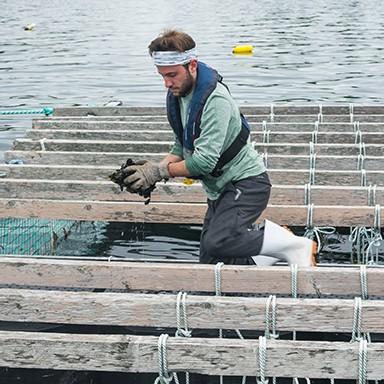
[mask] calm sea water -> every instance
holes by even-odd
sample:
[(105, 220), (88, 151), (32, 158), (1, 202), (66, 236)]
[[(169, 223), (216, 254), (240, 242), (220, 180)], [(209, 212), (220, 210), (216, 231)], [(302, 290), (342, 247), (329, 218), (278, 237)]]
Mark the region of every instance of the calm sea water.
[[(3, 0), (0, 15), (0, 109), (33, 108), (43, 106), (102, 105), (112, 100), (122, 101), (124, 105), (164, 105), (165, 89), (147, 52), (148, 43), (166, 28), (179, 28), (191, 34), (196, 40), (200, 59), (207, 62), (221, 72), (239, 104), (294, 103), (381, 103), (384, 86), (383, 65), (384, 33), (384, 6), (381, 0), (284, 0), (201, 1), (151, 0), (140, 2), (129, 0), (116, 0), (109, 2), (102, 0), (37, 0), (30, 2), (19, 0)], [(124, 236), (117, 236), (119, 229), (108, 227), (101, 237), (116, 239), (107, 253), (121, 257), (127, 252), (138, 257), (162, 255), (165, 248), (175, 257), (196, 257), (198, 243), (195, 228), (188, 236), (186, 231), (171, 231), (168, 237), (159, 228), (123, 229)], [(31, 118), (0, 118), (0, 162), (14, 139), (22, 136), (31, 123)], [(253, 56), (234, 56), (231, 49), (237, 44), (251, 44), (255, 47)], [(72, 252), (80, 247), (76, 243), (67, 245), (67, 252)], [(24, 25), (35, 24), (34, 30), (24, 31)]]

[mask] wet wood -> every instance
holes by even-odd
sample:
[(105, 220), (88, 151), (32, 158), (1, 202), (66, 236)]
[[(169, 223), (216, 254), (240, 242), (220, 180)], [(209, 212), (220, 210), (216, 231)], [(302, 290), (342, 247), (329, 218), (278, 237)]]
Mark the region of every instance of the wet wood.
[[(157, 116), (146, 117), (140, 116), (133, 116), (129, 117), (112, 117), (104, 118), (98, 117), (88, 118), (84, 117), (64, 118), (48, 118), (41, 120), (32, 120), (32, 131), (39, 130), (47, 131), (52, 130), (120, 130), (124, 131), (135, 130), (165, 130), (171, 133), (171, 128), (165, 117)], [(250, 122), (250, 127), (252, 132), (261, 132), (268, 129), (272, 132), (312, 132), (317, 129), (319, 133), (326, 132), (334, 132), (355, 133), (357, 126), (353, 123), (316, 123), (285, 122), (281, 123), (277, 122), (270, 122), (265, 121), (265, 125), (263, 122)], [(362, 133), (369, 132), (384, 132), (384, 123), (359, 123), (358, 126)], [(31, 133), (37, 135), (37, 133)]]
[[(19, 332), (0, 332), (1, 353), (0, 358), (0, 366), (15, 368), (32, 368), (127, 372), (158, 372), (157, 337), (150, 336), (59, 334)], [(356, 379), (358, 375), (358, 343), (301, 341), (267, 340), (267, 360), (266, 375), (281, 377), (302, 377)], [(254, 340), (187, 338), (176, 338), (172, 337), (167, 340), (167, 362), (169, 371), (186, 371), (214, 375), (238, 375), (255, 376), (259, 375), (258, 356), (258, 342)], [(380, 379), (384, 374), (384, 343), (369, 344), (367, 375), (369, 380)]]
[[(43, 151), (25, 151), (13, 150), (4, 152), (5, 161), (20, 160), (27, 164), (68, 165), (72, 164), (99, 165), (106, 165), (114, 167), (121, 164), (129, 157), (135, 160), (144, 158), (155, 161), (161, 160), (167, 153), (148, 153), (122, 152), (118, 153), (104, 152), (67, 152), (59, 151), (55, 152)], [(316, 155), (316, 161), (315, 166), (317, 170), (358, 170), (358, 157), (350, 155), (345, 156), (335, 155), (331, 156), (327, 155)], [(300, 169), (308, 169), (310, 164), (310, 157), (306, 155), (267, 154), (267, 164), (269, 168)], [(364, 159), (364, 166), (366, 170), (383, 170), (384, 156), (366, 156)]]
[[(198, 203), (170, 203), (152, 202), (148, 205), (144, 205), (144, 200), (140, 202), (129, 201), (125, 202), (119, 201), (63, 200), (0, 198), (0, 217), (8, 217), (21, 218), (36, 217), (49, 219), (92, 220), (124, 222), (172, 223), (193, 224), (201, 224), (206, 210), (206, 204)], [(345, 206), (333, 205), (319, 206), (315, 205), (313, 212), (313, 222), (315, 226), (373, 226), (375, 214), (374, 207), (362, 206)], [(282, 225), (301, 226), (307, 224), (308, 207), (304, 205), (269, 205), (258, 221), (268, 218)], [(381, 209), (381, 222), (384, 222), (384, 213)]]
[[(121, 191), (119, 186), (109, 181), (77, 180), (59, 180), (13, 179), (0, 179), (0, 198), (30, 199), (77, 200), (84, 201), (93, 200), (109, 202), (113, 201), (120, 202), (140, 202), (144, 201), (139, 195)], [(312, 185), (307, 197), (304, 185), (287, 185), (273, 185), (269, 205), (304, 205), (310, 203), (317, 205), (342, 205), (347, 201), (350, 206), (358, 206), (384, 204), (384, 187), (377, 186), (374, 191), (370, 187), (324, 186)], [(166, 183), (158, 183), (157, 187), (151, 196), (151, 203), (181, 203), (192, 204), (196, 203), (205, 204), (207, 197), (200, 184), (186, 185), (180, 182), (168, 182)]]
[[(317, 185), (352, 186), (360, 186), (365, 183), (379, 186), (384, 184), (384, 171), (364, 171), (364, 174), (359, 170), (349, 171), (319, 170), (315, 170), (311, 172), (307, 169), (269, 169), (268, 173), (271, 181), (274, 186), (283, 185), (301, 185), (309, 183)], [(119, 163), (114, 166), (90, 165), (59, 165), (37, 164), (16, 164), (12, 165), (0, 164), (0, 172), (3, 178), (18, 179), (69, 180), (109, 181), (109, 175), (119, 168)], [(179, 182), (184, 178), (176, 178), (167, 184), (172, 186), (174, 181)]]
[[(30, 130), (25, 136), (27, 139), (36, 140), (46, 139), (51, 140), (95, 140), (124, 141), (130, 141), (134, 140), (141, 141), (151, 141), (155, 137), (161, 137), (162, 141), (171, 141), (175, 138), (172, 130), (150, 130), (143, 127), (143, 129), (117, 130), (112, 129), (108, 130), (34, 130)], [(294, 132), (272, 131), (267, 134), (262, 132), (251, 132), (251, 139), (259, 143), (269, 142), (272, 143), (306, 143), (316, 140), (318, 144), (333, 143), (354, 144), (361, 141), (367, 144), (372, 143), (380, 143), (383, 139), (383, 132), (366, 132), (358, 134), (351, 132), (320, 132), (315, 135), (310, 132)]]
[[(215, 292), (214, 265), (190, 263), (173, 263), (101, 261), (47, 260), (23, 257), (8, 257), (4, 255), (0, 260), (0, 281), (3, 286), (9, 284), (20, 287), (54, 287), (92, 289), (97, 288), (122, 290), (127, 292), (139, 290), (151, 291), (155, 292), (160, 291)], [(291, 282), (292, 276), (290, 267), (281, 265), (270, 267), (224, 265), (221, 272), (221, 286), (223, 294), (229, 295), (234, 293), (272, 295), (291, 295)], [(341, 266), (330, 267), (299, 267), (298, 274), (298, 298), (302, 295), (312, 295), (317, 298), (332, 298), (332, 295), (339, 295), (351, 298), (361, 295), (360, 266)], [(384, 287), (382, 283), (384, 276), (384, 268), (368, 266), (367, 271), (368, 292), (370, 299), (384, 296)]]
[[(164, 327), (173, 328), (177, 327), (176, 311), (176, 294), (170, 295), (115, 293), (100, 293), (33, 290), (3, 288), (0, 292), (0, 321), (15, 322), (30, 322), (87, 325), (99, 325), (149, 327)], [(236, 329), (265, 331), (265, 316), (267, 298), (203, 296), (188, 295), (186, 301), (188, 325), (191, 329)], [(354, 300), (328, 299), (302, 299), (276, 298), (276, 331), (329, 332), (352, 332), (352, 320), (354, 316)], [(365, 300), (362, 304), (362, 315), (361, 331), (382, 333), (384, 325), (384, 302), (377, 300)]]
[[(42, 151), (73, 151), (96, 152), (104, 151), (105, 152), (135, 152), (139, 153), (152, 152), (168, 152), (174, 142), (168, 141), (113, 141), (91, 140), (48, 140), (40, 141), (28, 139), (15, 139), (13, 146), (13, 150)], [(318, 155), (357, 155), (363, 151), (360, 144), (317, 144), (311, 149), (311, 144), (289, 143), (270, 143), (268, 144), (256, 143), (256, 149), (262, 153), (302, 155), (304, 154), (309, 155), (313, 149)], [(364, 144), (365, 150), (367, 156), (382, 156), (383, 153), (382, 144)]]

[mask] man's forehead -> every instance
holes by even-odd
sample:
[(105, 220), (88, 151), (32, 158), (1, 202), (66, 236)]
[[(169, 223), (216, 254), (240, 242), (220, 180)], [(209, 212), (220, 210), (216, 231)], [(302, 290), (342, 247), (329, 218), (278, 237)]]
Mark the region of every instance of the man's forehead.
[(163, 75), (174, 73), (178, 73), (183, 67), (183, 65), (174, 65), (170, 66), (156, 66), (157, 68), (158, 73), (162, 74)]

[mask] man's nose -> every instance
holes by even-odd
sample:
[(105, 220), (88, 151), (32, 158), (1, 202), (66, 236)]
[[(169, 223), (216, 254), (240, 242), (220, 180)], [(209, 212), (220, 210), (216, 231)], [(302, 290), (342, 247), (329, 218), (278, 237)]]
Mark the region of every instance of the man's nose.
[(164, 79), (164, 84), (166, 88), (171, 88), (172, 84), (172, 81), (169, 79)]

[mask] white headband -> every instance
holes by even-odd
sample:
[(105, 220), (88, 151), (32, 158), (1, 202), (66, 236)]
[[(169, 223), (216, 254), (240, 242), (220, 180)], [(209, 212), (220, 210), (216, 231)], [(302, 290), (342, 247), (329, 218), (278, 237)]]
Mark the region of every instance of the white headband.
[(191, 49), (184, 52), (174, 51), (156, 51), (152, 52), (152, 57), (156, 66), (163, 66), (182, 65), (188, 63), (193, 59), (197, 59), (197, 52), (195, 47)]

